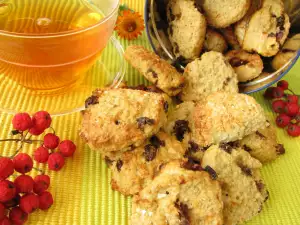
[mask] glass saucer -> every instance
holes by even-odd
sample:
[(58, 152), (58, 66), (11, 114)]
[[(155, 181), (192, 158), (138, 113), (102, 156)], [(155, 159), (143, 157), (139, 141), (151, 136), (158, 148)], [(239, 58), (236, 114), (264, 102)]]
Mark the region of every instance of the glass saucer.
[(47, 110), (51, 115), (56, 116), (68, 114), (80, 111), (84, 108), (84, 103), (87, 97), (91, 95), (92, 91), (100, 87), (110, 86), (114, 88), (120, 84), (124, 76), (126, 69), (126, 64), (123, 57), (124, 49), (115, 37), (112, 36), (107, 46), (104, 50), (100, 57), (92, 67), (83, 75), (83, 79), (77, 82), (73, 85), (56, 91), (35, 91), (25, 88), (1, 73), (0, 78), (0, 111), (7, 113), (14, 114), (17, 112), (27, 112), (31, 114), (40, 110)]

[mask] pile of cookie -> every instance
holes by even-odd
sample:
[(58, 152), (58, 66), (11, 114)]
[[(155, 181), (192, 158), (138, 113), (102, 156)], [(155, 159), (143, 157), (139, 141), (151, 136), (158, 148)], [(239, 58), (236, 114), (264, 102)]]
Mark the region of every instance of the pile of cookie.
[[(167, 33), (175, 56), (181, 63), (190, 62), (196, 59), (194, 67), (197, 67), (197, 60), (202, 54), (205, 58), (205, 52), (216, 51), (224, 54), (237, 74), (239, 82), (245, 82), (253, 80), (259, 77), (263, 77), (267, 76), (272, 72), (280, 69), (293, 58), (300, 47), (300, 34), (291, 33), (289, 34), (291, 25), (289, 20), (289, 16), (285, 13), (284, 5), (282, 0), (206, 0), (165, 0), (168, 28)], [(196, 80), (197, 75), (193, 74)], [(267, 68), (271, 66), (274, 68)]]
[[(250, 219), (261, 211), (264, 203), (268, 198), (268, 193), (259, 171), (263, 164), (276, 159), (285, 152), (283, 146), (277, 143), (275, 130), (268, 121), (261, 106), (250, 96), (238, 93), (237, 74), (221, 53), (211, 51), (203, 55), (202, 59), (192, 62), (187, 67), (184, 74), (179, 73), (176, 69), (153, 53), (140, 46), (131, 46), (126, 49), (125, 59), (154, 85), (150, 86), (141, 85), (134, 87), (124, 84), (115, 89), (103, 88), (94, 91), (93, 95), (86, 100), (86, 108), (82, 113), (82, 122), (80, 134), (92, 150), (99, 151), (111, 170), (111, 188), (127, 196), (133, 196), (131, 225), (157, 224), (162, 225), (179, 225), (183, 224), (196, 225), (228, 225), (239, 224)], [(200, 74), (201, 79), (194, 78), (193, 74)], [(193, 86), (186, 85), (193, 82)]]

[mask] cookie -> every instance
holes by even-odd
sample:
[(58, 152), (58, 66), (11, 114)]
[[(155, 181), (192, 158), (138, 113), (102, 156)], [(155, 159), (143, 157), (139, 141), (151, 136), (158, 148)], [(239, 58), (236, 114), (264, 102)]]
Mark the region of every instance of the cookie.
[(184, 156), (187, 158), (191, 158), (197, 161), (201, 161), (205, 149), (200, 146), (191, 139), (192, 127), (192, 115), (195, 107), (195, 103), (190, 101), (191, 102), (184, 102), (176, 106), (174, 110), (169, 113), (167, 122), (163, 129), (170, 135), (174, 136), (177, 140), (181, 142), (185, 152)]
[(166, 106), (168, 103), (162, 94), (155, 93), (136, 90), (122, 89), (99, 89), (93, 93), (93, 95), (87, 99), (86, 104), (87, 109), (82, 112), (82, 123), (80, 133), (80, 135), (90, 147), (92, 149), (103, 152), (118, 151), (132, 145), (137, 146), (141, 145), (148, 138), (159, 131), (160, 128), (165, 124), (167, 111)]
[(272, 67), (276, 70), (278, 70), (288, 63), (295, 55), (300, 48), (300, 34), (296, 34), (286, 41), (279, 53), (275, 56), (272, 62)]
[(222, 54), (218, 52), (211, 51), (203, 54), (200, 58), (195, 60), (187, 65), (184, 72), (184, 76), (186, 81), (186, 84), (180, 96), (183, 101), (198, 101), (203, 99), (212, 93), (219, 91), (233, 92), (234, 93), (238, 92), (238, 84), (237, 76), (233, 69)]
[(238, 81), (240, 82), (244, 82), (255, 79), (257, 77), (261, 74), (264, 67), (263, 62), (261, 58), (258, 54), (252, 54), (242, 50), (233, 50), (226, 53), (226, 58), (235, 71), (238, 76)]
[(284, 13), (283, 9), (275, 2), (269, 5), (265, 6), (253, 14), (250, 20), (245, 36), (242, 46), (244, 50), (252, 52), (256, 52), (263, 56), (269, 57), (273, 56), (277, 54), (281, 46), (285, 41), (289, 33), (290, 25), (289, 19), (288, 15)]
[(168, 32), (171, 43), (173, 47), (173, 52), (176, 57), (182, 57), (186, 59), (191, 60), (197, 58), (200, 54), (202, 50), (203, 44), (205, 39), (206, 27), (206, 20), (199, 7), (195, 3), (195, 1), (187, 0), (169, 0), (167, 7), (167, 16), (169, 24)]
[(208, 96), (206, 100), (196, 104), (193, 115), (192, 139), (201, 146), (209, 146), (212, 144), (217, 144), (225, 141), (225, 143), (239, 140), (261, 128), (267, 127), (266, 117), (262, 108), (253, 97), (243, 94), (223, 92), (218, 92)]
[(166, 93), (171, 96), (177, 95), (181, 91), (184, 84), (184, 77), (172, 66), (166, 61), (160, 58), (154, 53), (148, 50), (141, 46), (136, 46), (132, 45), (127, 48), (124, 55), (125, 59), (135, 68), (148, 80), (160, 89)]
[(250, 6), (251, 1), (249, 0), (225, 0), (227, 1), (221, 0), (203, 0), (202, 6), (206, 16), (208, 24), (216, 28), (224, 28), (242, 19), (248, 10)]
[(221, 29), (220, 30), (220, 31), (224, 37), (228, 44), (232, 49), (237, 50), (241, 49), (241, 47), (236, 36), (234, 32), (234, 30), (232, 26), (229, 26), (229, 27)]
[(254, 133), (247, 136), (240, 141), (240, 145), (244, 150), (249, 152), (251, 156), (257, 159), (262, 163), (266, 163), (272, 161), (276, 159), (281, 155), (285, 153), (284, 145), (278, 144), (276, 136), (276, 132), (275, 128), (271, 125), (270, 125), (264, 129), (260, 129)]
[(125, 195), (133, 195), (138, 193), (146, 185), (152, 180), (162, 166), (172, 160), (183, 159), (185, 151), (180, 142), (173, 137), (163, 132), (159, 132), (159, 133), (151, 137), (145, 144), (130, 151), (107, 155), (105, 158), (108, 163), (112, 173), (111, 180), (112, 189), (120, 192)]
[(222, 197), (224, 204), (224, 225), (234, 225), (242, 223), (249, 220), (260, 212), (262, 209), (264, 201), (268, 198), (268, 194), (262, 181), (259, 170), (262, 166), (260, 162), (250, 156), (250, 154), (240, 149), (236, 149), (230, 145), (225, 144), (211, 146), (205, 153), (201, 164), (204, 168), (208, 166), (211, 172), (217, 176), (217, 180), (220, 182), (222, 190)]
[(234, 32), (237, 39), (241, 47), (243, 44), (243, 43), (246, 31), (248, 27), (249, 22), (253, 14), (262, 7), (262, 0), (252, 0), (251, 3), (250, 7), (247, 12), (245, 16), (239, 21), (234, 25)]
[(138, 225), (154, 224), (165, 225), (177, 225), (181, 224), (200, 225), (223, 225), (223, 206), (221, 190), (219, 183), (213, 180), (207, 172), (203, 171), (197, 171), (199, 165), (192, 166), (185, 161), (174, 161), (167, 164), (153, 181), (146, 186), (138, 195), (134, 196), (132, 203), (132, 208), (131, 225)]
[(216, 31), (215, 31), (212, 29), (207, 29), (206, 36), (205, 35), (204, 50), (207, 51), (213, 51), (220, 52), (222, 53), (226, 51), (228, 47), (226, 41), (222, 35)]

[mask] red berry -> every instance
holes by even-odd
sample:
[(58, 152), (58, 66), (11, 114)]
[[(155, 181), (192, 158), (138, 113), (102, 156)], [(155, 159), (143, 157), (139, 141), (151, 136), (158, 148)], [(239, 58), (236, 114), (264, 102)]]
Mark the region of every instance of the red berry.
[(13, 118), (12, 122), (14, 129), (21, 131), (25, 131), (32, 127), (33, 123), (32, 124), (32, 120), (29, 114), (27, 113), (17, 113)]
[(47, 175), (39, 175), (34, 178), (34, 191), (36, 194), (40, 194), (41, 192), (45, 191), (49, 188), (50, 184), (50, 177)]
[(289, 135), (293, 137), (297, 137), (300, 136), (300, 126), (299, 126), (295, 124), (290, 124), (288, 127), (287, 131)]
[(287, 102), (290, 103), (294, 103), (298, 104), (298, 101), (299, 99), (297, 95), (288, 95), (287, 98)]
[(5, 202), (10, 201), (14, 197), (16, 193), (16, 189), (15, 185), (11, 181), (5, 180), (4, 181), (0, 181), (0, 202), (4, 203)]
[(58, 147), (60, 139), (59, 138), (59, 137), (54, 134), (50, 133), (49, 133), (45, 135), (44, 138), (44, 146), (49, 149), (54, 149)]
[(12, 224), (19, 225), (23, 225), (28, 219), (28, 214), (25, 212), (19, 207), (16, 207), (12, 209), (9, 214), (9, 219), (14, 223)]
[(50, 155), (48, 161), (48, 168), (51, 170), (57, 171), (61, 170), (65, 163), (64, 156), (63, 158), (62, 154), (58, 153), (54, 153)]
[(42, 146), (38, 148), (34, 151), (34, 152), (33, 156), (34, 160), (38, 162), (39, 163), (46, 163), (48, 159), (49, 155), (49, 150), (46, 148)]
[(4, 203), (2, 204), (4, 204), (6, 208), (12, 208), (17, 206), (18, 204), (19, 206), (21, 196), (18, 194), (16, 194), (12, 199)]
[(287, 115), (292, 116), (296, 116), (298, 114), (299, 110), (299, 105), (295, 103), (287, 103), (284, 108), (284, 111)]
[(273, 98), (277, 99), (278, 98), (282, 98), (284, 96), (284, 92), (283, 89), (279, 88), (280, 87), (275, 87), (272, 92), (273, 92), (272, 95)]
[(277, 83), (277, 87), (281, 88), (283, 90), (287, 90), (289, 85), (287, 81), (283, 80), (282, 80)]
[(14, 164), (14, 167), (16, 171), (23, 174), (27, 173), (31, 171), (33, 167), (33, 161), (31, 157), (27, 154), (25, 153), (19, 153), (19, 154), (15, 156), (13, 160)]
[(0, 180), (4, 180), (14, 173), (14, 165), (12, 160), (6, 157), (2, 157), (1, 159), (0, 157)]
[(34, 127), (33, 127), (29, 129), (29, 133), (32, 135), (37, 136), (43, 133), (45, 131), (43, 130), (39, 130), (38, 128)]
[(273, 97), (273, 92), (275, 88), (276, 87), (271, 87), (267, 88), (264, 94), (264, 97), (267, 99), (272, 99)]
[(53, 200), (52, 194), (49, 192), (46, 191), (39, 194), (39, 208), (42, 210), (46, 210), (50, 208), (53, 204), (54, 201)]
[(19, 175), (14, 181), (14, 183), (16, 187), (17, 193), (28, 193), (32, 192), (33, 188), (34, 182), (33, 178), (27, 175)]
[(39, 208), (39, 199), (37, 195), (33, 194), (27, 194), (23, 196), (22, 195), (20, 202), (20, 208), (25, 212), (29, 214), (33, 212), (37, 209)]
[(76, 146), (72, 141), (68, 140), (65, 140), (61, 142), (58, 147), (59, 152), (65, 157), (69, 157), (73, 155), (76, 150)]
[(45, 131), (44, 130), (50, 127), (52, 121), (51, 117), (49, 113), (45, 111), (39, 111), (34, 114), (32, 118), (33, 123), (33, 127), (36, 129), (41, 131), (41, 130)]
[(5, 218), (6, 212), (5, 206), (1, 203), (0, 204), (0, 221)]
[(274, 111), (274, 112), (278, 113), (282, 113), (286, 104), (283, 100), (276, 100), (272, 102), (272, 107)]
[(290, 123), (291, 119), (290, 117), (285, 114), (279, 114), (281, 115), (277, 116), (276, 121), (277, 126), (283, 128), (285, 127)]
[(12, 225), (12, 223), (6, 216), (4, 219), (0, 220), (0, 225)]

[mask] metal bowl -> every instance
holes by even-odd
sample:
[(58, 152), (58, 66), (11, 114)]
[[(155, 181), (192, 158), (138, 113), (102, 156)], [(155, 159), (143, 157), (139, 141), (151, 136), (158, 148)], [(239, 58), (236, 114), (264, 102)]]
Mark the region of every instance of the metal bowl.
[[(167, 29), (168, 28), (168, 24), (166, 16), (166, 5), (169, 0), (146, 0), (145, 7), (145, 20), (147, 35), (150, 43), (155, 53), (172, 64), (178, 69), (182, 71), (185, 65), (180, 60), (175, 57), (173, 53), (171, 44), (169, 40)], [(300, 56), (300, 48), (291, 59), (283, 67), (276, 71), (272, 70), (270, 63), (270, 58), (265, 58), (264, 63), (265, 68), (263, 73), (257, 78), (248, 82), (239, 83), (240, 92), (248, 94), (252, 93), (257, 92), (268, 87), (272, 85), (284, 77), (295, 64)], [(286, 12), (289, 14), (292, 25), (291, 30), (295, 33), (300, 33), (300, 0), (285, 0), (285, 4)]]

